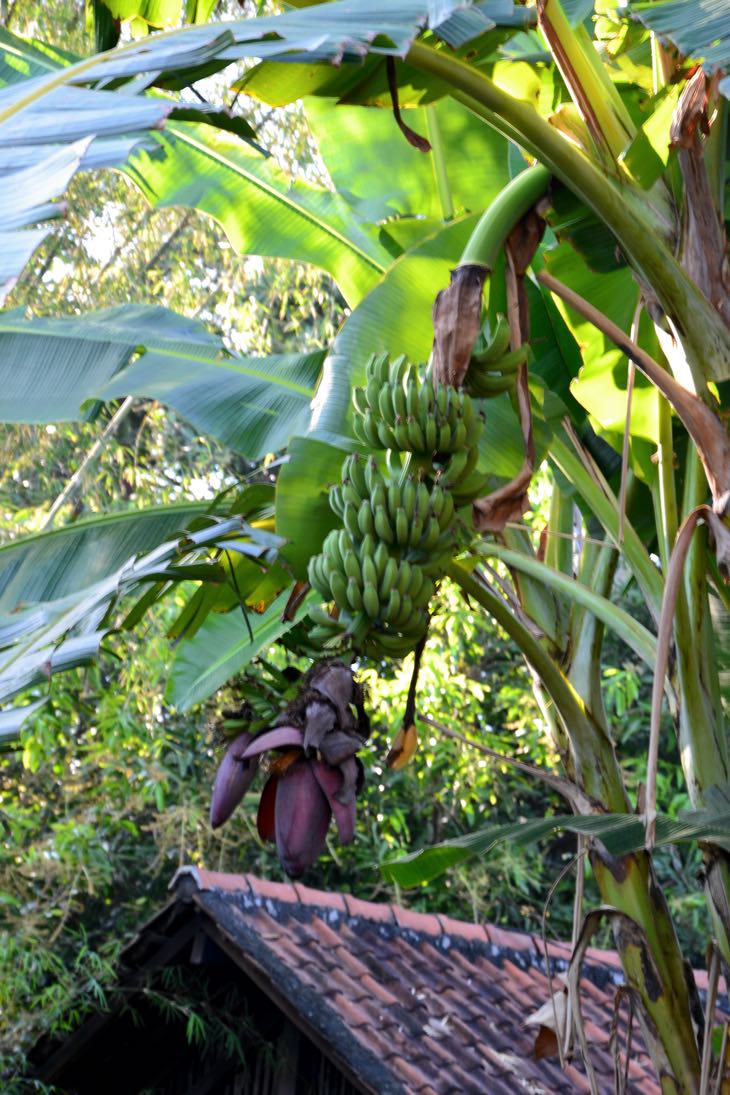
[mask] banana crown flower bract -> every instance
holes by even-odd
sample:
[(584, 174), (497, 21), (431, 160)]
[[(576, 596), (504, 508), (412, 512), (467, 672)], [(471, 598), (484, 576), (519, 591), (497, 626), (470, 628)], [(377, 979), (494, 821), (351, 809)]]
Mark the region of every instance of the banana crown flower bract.
[(369, 733), (369, 722), (364, 709), (362, 690), (349, 668), (338, 662), (318, 663), (303, 679), (298, 695), (273, 727), (257, 735), (242, 733), (229, 747), (217, 773), (211, 805), (211, 824), (215, 827), (225, 822), (248, 790), (262, 756), (269, 752), (268, 777), (259, 802), (257, 825), (262, 840), (275, 840), (281, 864), (291, 877), (298, 877), (317, 860), (323, 849), (333, 814), (341, 843), (350, 843), (354, 837), (356, 795), (362, 784), (362, 766), (356, 755)]

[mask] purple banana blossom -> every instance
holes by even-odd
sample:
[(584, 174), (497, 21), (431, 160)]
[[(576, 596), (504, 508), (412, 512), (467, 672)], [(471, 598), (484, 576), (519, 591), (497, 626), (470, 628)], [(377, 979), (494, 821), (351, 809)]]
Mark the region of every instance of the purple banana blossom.
[[(354, 837), (355, 813), (355, 785), (357, 778), (357, 763), (351, 755), (348, 759), (353, 769), (353, 775), (304, 754), (304, 733), (296, 727), (278, 727), (255, 738), (245, 750), (244, 758), (255, 758), (269, 749), (301, 749), (301, 755), (287, 764), (283, 771), (275, 771), (269, 778), (261, 797), (257, 820), (259, 835), (266, 840), (275, 840), (280, 859), (285, 870), (291, 877), (297, 877), (313, 864), (322, 852), (331, 819), (334, 814), (341, 843), (350, 843)], [(348, 801), (341, 801), (343, 789), (348, 792)]]
[(234, 740), (227, 750), (217, 772), (211, 802), (210, 820), (212, 828), (217, 828), (229, 818), (246, 793), (252, 782), (258, 768), (258, 757), (244, 759), (243, 753), (254, 738), (251, 734), (243, 733)]
[(263, 753), (270, 752), (269, 776), (261, 795), (257, 817), (258, 832), (263, 840), (275, 841), (282, 866), (290, 877), (299, 877), (321, 854), (333, 815), (341, 844), (354, 840), (356, 795), (362, 782), (362, 766), (356, 755), (369, 731), (361, 694), (350, 669), (338, 663), (327, 663), (308, 674), (297, 701), (280, 717), (279, 724), (256, 735), (242, 734), (227, 750), (217, 774), (211, 809), (211, 823), (215, 828), (229, 817), (249, 787)]

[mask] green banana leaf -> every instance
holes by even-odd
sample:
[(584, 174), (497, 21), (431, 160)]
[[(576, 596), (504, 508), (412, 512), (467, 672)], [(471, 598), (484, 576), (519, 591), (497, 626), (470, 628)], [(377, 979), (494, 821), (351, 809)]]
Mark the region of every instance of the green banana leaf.
[(240, 611), (233, 611), (222, 615), (210, 615), (193, 639), (180, 645), (174, 664), (167, 694), (168, 700), (180, 710), (186, 710), (209, 697), (246, 666), (256, 656), (271, 645), (305, 616), (315, 597), (311, 594), (305, 599), (292, 620), (284, 620), (283, 615), (291, 590), (287, 587), (272, 601), (261, 615), (249, 613), (246, 619)]
[[(485, 855), (498, 844), (504, 842), (519, 846), (529, 844), (562, 830), (601, 840), (611, 855), (619, 857), (643, 850), (645, 843), (645, 821), (635, 814), (601, 814), (588, 816), (558, 815), (543, 818), (523, 819), (513, 823), (490, 825), (464, 836), (443, 842), (382, 865), (382, 869), (387, 878), (406, 888), (426, 883), (438, 877), (450, 868), (476, 855)], [(705, 840), (727, 848), (730, 810), (713, 814), (707, 811), (688, 812), (675, 818), (664, 815), (657, 816), (656, 845), (672, 844), (694, 840)]]
[(308, 437), (294, 437), (289, 445), (288, 460), (279, 473), (276, 490), (276, 530), (287, 542), (280, 553), (290, 566), (295, 577), (300, 580), (307, 580), (307, 565), (310, 558), (318, 553), (328, 532), (341, 524), (328, 502), (328, 487), (340, 482), (342, 464), (345, 454), (343, 450)]
[[(727, 4), (722, 0), (670, 0), (661, 4), (649, 3), (632, 3), (632, 13), (662, 40), (672, 43), (687, 60), (701, 61), (708, 73), (730, 69), (730, 21)], [(726, 79), (719, 84), (722, 93), (730, 98), (730, 79)]]
[(89, 399), (110, 399), (130, 395), (156, 399), (175, 409), (200, 431), (212, 435), (253, 461), (284, 447), (292, 435), (307, 429), (310, 405), (325, 356), (324, 351), (256, 358), (230, 357), (219, 338), (208, 333), (202, 324), (159, 307), (125, 305), (74, 318), (36, 317), (26, 321), (18, 311), (0, 313), (0, 420), (8, 422), (50, 422), (80, 418), (80, 406)]
[(335, 185), (365, 216), (402, 216), (443, 220), (444, 208), (436, 177), (436, 158), (442, 163), (445, 175), (446, 199), (451, 205), (450, 216), (479, 211), (486, 207), (509, 180), (507, 141), (459, 104), (446, 98), (426, 108), (403, 110), (402, 116), (407, 125), (432, 141), (432, 152), (424, 155), (407, 142), (395, 123), (391, 110), (365, 109), (358, 107), (336, 106), (332, 100), (310, 98), (306, 103), (306, 112), (320, 152)]
[[(112, 625), (112, 611), (121, 598), (141, 585), (153, 582), (167, 584), (210, 573), (213, 581), (220, 582), (220, 567), (202, 568), (199, 562), (209, 551), (248, 550), (267, 560), (276, 556), (270, 545), (272, 535), (250, 527), (240, 515), (222, 519), (209, 515), (196, 521), (200, 526), (159, 544), (144, 555), (128, 555), (112, 573), (92, 584), (77, 582), (73, 593), (14, 613), (0, 622), (0, 700), (10, 698), (38, 683), (47, 682), (51, 673), (85, 664), (94, 659), (106, 634)], [(40, 546), (49, 549), (48, 541)]]
[(363, 224), (339, 193), (299, 180), (293, 182), (269, 160), (232, 136), (201, 125), (171, 123), (158, 139), (160, 147), (153, 152), (141, 151), (133, 157), (127, 171), (154, 207), (185, 206), (202, 210), (221, 224), (235, 248), (242, 253), (307, 261), (331, 273), (351, 307), (376, 285), (391, 262), (391, 255), (377, 239), (377, 229)]
[(75, 595), (116, 571), (130, 556), (150, 550), (186, 528), (192, 520), (209, 508), (206, 502), (188, 502), (95, 516), (55, 530), (22, 537), (0, 548), (0, 612), (11, 613), (29, 604), (47, 602)]
[[(111, 137), (133, 137), (162, 125), (173, 104), (139, 94), (151, 83), (180, 87), (245, 57), (279, 57), (304, 52), (310, 60), (339, 64), (344, 54), (360, 57), (371, 48), (381, 54), (404, 56), (413, 40), (427, 26), (438, 34), (440, 26), (451, 45), (461, 45), (495, 25), (487, 13), (476, 8), (462, 13), (460, 0), (400, 0), (397, 4), (387, 0), (337, 0), (280, 15), (188, 28), (132, 42), (58, 69), (68, 58), (36, 46), (16, 48), (12, 36), (4, 35), (0, 47), (5, 85), (0, 92), (0, 167), (5, 171), (0, 198), (12, 198), (12, 212), (6, 212), (6, 202), (0, 199), (0, 291), (6, 293), (45, 233), (22, 230), (26, 225), (59, 213), (54, 203), (83, 162), (90, 145)], [(125, 142), (95, 153), (105, 165), (122, 162), (132, 146)], [(344, 291), (354, 300), (362, 289), (355, 274), (349, 279), (345, 262), (337, 264)], [(162, 21), (169, 19), (172, 0), (149, 0), (144, 9), (159, 8)], [(311, 197), (303, 204), (316, 208), (325, 201)], [(364, 260), (375, 258), (360, 239)], [(16, 80), (16, 72), (26, 72), (26, 79)], [(48, 194), (40, 204), (35, 195)], [(378, 45), (373, 44), (375, 26)]]

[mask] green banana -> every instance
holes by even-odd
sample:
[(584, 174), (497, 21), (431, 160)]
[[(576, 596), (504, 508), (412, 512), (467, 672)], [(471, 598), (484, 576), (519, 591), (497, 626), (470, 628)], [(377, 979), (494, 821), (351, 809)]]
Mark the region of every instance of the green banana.
[(372, 556), (368, 555), (363, 558), (361, 563), (363, 579), (363, 585), (377, 587), (378, 583), (378, 575), (374, 560)]
[(357, 507), (359, 507), (361, 503), (361, 496), (350, 483), (349, 483), (339, 488), (342, 499), (345, 504), (349, 503)]
[(408, 542), (409, 546), (413, 547), (417, 546), (421, 538), (423, 532), (425, 519), (418, 510), (413, 512), (410, 523)]
[(377, 545), (374, 552), (373, 559), (375, 564), (378, 580), (382, 579), (389, 557), (388, 550), (386, 544), (381, 541)]
[(342, 602), (346, 607), (348, 605), (357, 612), (363, 610), (363, 602), (362, 593), (360, 585), (354, 578), (350, 578), (347, 583), (345, 597)]
[(334, 530), (328, 534), (323, 544), (322, 553), (325, 560), (325, 564), (327, 568), (343, 569), (343, 558), (340, 552), (340, 539), (338, 530)]
[(358, 414), (363, 415), (368, 411), (368, 405), (365, 390), (361, 387), (357, 387), (353, 389), (352, 396), (352, 401), (355, 409)]
[(430, 380), (426, 380), (422, 385), (418, 394), (419, 415), (424, 421), (428, 414), (432, 412), (432, 407), (435, 401), (435, 393), (433, 385)]
[(411, 623), (414, 612), (414, 607), (411, 598), (407, 594), (401, 598), (401, 606), (398, 614), (393, 622), (395, 627), (401, 628), (406, 627)]
[(409, 525), (408, 518), (404, 509), (401, 507), (396, 511), (395, 522), (396, 540), (400, 546), (404, 546), (408, 544), (409, 536)]
[(346, 463), (347, 472), (346, 473), (351, 485), (361, 498), (367, 496), (368, 490), (365, 473), (365, 465), (363, 459), (356, 453), (348, 457)]
[(355, 540), (360, 540), (361, 534), (358, 522), (358, 510), (353, 504), (346, 504), (344, 508), (342, 517), (345, 528)]
[(393, 429), (395, 444), (393, 447), (403, 452), (410, 452), (412, 448), (407, 424), (407, 420), (401, 418), (396, 420), (396, 423)]
[(366, 394), (367, 402), (371, 410), (375, 411), (379, 409), (379, 397), (382, 390), (380, 383), (374, 378), (369, 380), (366, 389)]
[(389, 544), (393, 543), (395, 539), (395, 535), (387, 516), (385, 508), (381, 506), (375, 509), (374, 520), (375, 532), (379, 539)]
[(418, 387), (414, 380), (410, 380), (405, 391), (406, 396), (407, 416), (411, 416), (415, 417), (419, 412)]
[(380, 602), (376, 586), (367, 582), (362, 589), (362, 600), (364, 609), (371, 620), (375, 620), (378, 616), (380, 609)]
[(395, 583), (397, 579), (399, 570), (397, 561), (390, 555), (379, 584), (379, 592), (381, 600), (385, 601), (394, 587)]
[(418, 421), (415, 417), (410, 417), (406, 423), (410, 452), (424, 453), (434, 450), (429, 450), (427, 446), (423, 431)]
[(451, 492), (441, 490), (443, 501), (438, 515), (432, 505), (432, 512), (438, 522), (440, 529), (443, 530), (450, 527), (454, 517), (455, 511), (454, 501)]
[(396, 416), (395, 413), (392, 388), (388, 385), (380, 389), (377, 403), (380, 413), (384, 421), (391, 427), (395, 425)]
[(346, 554), (344, 559), (343, 570), (347, 578), (355, 580), (359, 585), (362, 584), (362, 571), (359, 559), (357, 553), (353, 550), (349, 550)]
[(510, 326), (504, 315), (500, 314), (496, 318), (495, 328), (484, 350), (479, 355), (472, 355), (481, 363), (490, 363), (502, 357), (508, 351), (510, 340)]
[(402, 598), (406, 593), (409, 587), (411, 581), (413, 568), (409, 562), (405, 559), (400, 561), (396, 586)]
[(424, 574), (422, 570), (420, 572), (423, 577), (423, 583), (416, 594), (410, 594), (415, 608), (420, 609), (425, 608), (429, 603), (435, 592), (434, 585), (430, 578)]
[(418, 498), (418, 492), (415, 480), (413, 476), (409, 475), (406, 480), (401, 489), (401, 501), (402, 505), (409, 517), (415, 512)]
[(407, 590), (407, 595), (410, 596), (414, 604), (426, 580), (422, 570), (419, 566), (415, 565), (411, 567), (411, 578)]
[(407, 373), (411, 366), (406, 355), (400, 354), (390, 365), (390, 375), (391, 383), (395, 385), (401, 385), (403, 382)]
[[(400, 453), (397, 449), (388, 449), (385, 458), (389, 474), (399, 479), (402, 471), (402, 467)], [(396, 424), (396, 429), (398, 428), (398, 424)]]
[[(463, 419), (457, 421), (453, 436), (453, 442), (451, 446), (451, 451), (458, 452), (462, 450), (466, 447), (468, 438), (468, 431)], [(447, 451), (445, 448), (443, 451)]]
[(383, 482), (379, 471), (377, 461), (372, 456), (367, 459), (364, 470), (366, 486), (366, 495), (372, 495), (373, 491), (378, 484)]
[(379, 439), (380, 447), (387, 449), (395, 447), (395, 437), (392, 429), (384, 420), (379, 419), (376, 424), (376, 431)]
[(422, 428), (425, 444), (424, 452), (434, 452), (438, 449), (439, 432), (435, 416), (431, 414), (426, 419)]
[(396, 418), (405, 419), (408, 414), (406, 397), (405, 392), (401, 384), (390, 387), (391, 402), (394, 415), (394, 421), (390, 424), (394, 424)]
[(473, 395), (479, 398), (492, 398), (514, 388), (516, 381), (516, 377), (512, 375), (491, 374), (479, 374), (469, 379), (469, 388)]
[(346, 579), (343, 574), (338, 571), (331, 571), (328, 575), (333, 598), (338, 605), (342, 607), (347, 607), (348, 601), (348, 591), (350, 582), (354, 579)]
[(340, 486), (335, 486), (330, 489), (329, 496), (329, 501), (330, 507), (337, 516), (342, 518), (344, 507), (343, 488)]
[(361, 536), (372, 535), (375, 531), (373, 515), (369, 499), (364, 499), (360, 504), (357, 514), (357, 522)]
[(374, 556), (377, 543), (376, 537), (372, 534), (366, 534), (363, 538), (360, 547), (360, 558), (362, 559), (368, 556)]
[(432, 551), (438, 541), (441, 531), (438, 521), (431, 516), (426, 526), (421, 542), (419, 546), (422, 551), (428, 552)]
[(370, 494), (370, 503), (374, 511), (379, 506), (387, 506), (387, 493), (384, 483), (381, 481), (376, 485), (374, 489)]
[(401, 603), (401, 597), (399, 591), (394, 587), (390, 592), (389, 597), (382, 614), (384, 622), (392, 623), (397, 617), (400, 611)]

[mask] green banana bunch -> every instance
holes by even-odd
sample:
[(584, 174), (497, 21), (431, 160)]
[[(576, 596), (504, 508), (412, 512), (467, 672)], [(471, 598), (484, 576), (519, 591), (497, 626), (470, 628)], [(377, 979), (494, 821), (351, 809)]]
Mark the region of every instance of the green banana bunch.
[(486, 348), (472, 354), (465, 380), (465, 385), (471, 395), (480, 398), (490, 398), (510, 390), (514, 387), (520, 366), (527, 360), (527, 343), (510, 353), (510, 327), (504, 316), (499, 315), (493, 333), (486, 340)]
[(427, 608), (434, 591), (433, 584), (422, 567), (403, 558), (399, 559), (390, 553), (383, 541), (378, 541), (368, 532), (359, 541), (345, 529), (335, 529), (327, 535), (320, 555), (312, 556), (309, 566), (309, 583), (327, 601), (334, 601), (339, 611), (338, 620), (326, 613), (317, 613), (315, 623), (310, 632), (311, 639), (324, 645), (346, 634), (358, 637), (364, 632), (373, 630), (390, 636), (399, 635), (412, 648), (426, 629), (428, 622)]
[[(321, 554), (309, 560), (308, 580), (330, 608), (311, 611), (310, 641), (326, 650), (348, 642), (374, 657), (402, 657), (413, 649), (428, 627), (428, 605), (456, 547), (456, 508), (484, 492), (485, 477), (477, 470), (479, 438), (484, 424), (468, 393), (446, 386), (434, 387), (430, 369), (418, 369), (402, 356), (391, 362), (386, 354), (373, 355), (366, 366), (366, 384), (353, 392), (355, 433), (372, 455), (351, 454), (343, 461), (341, 482), (330, 490), (329, 503), (342, 524), (326, 536)], [(386, 449), (382, 463), (373, 453)]]
[(426, 455), (452, 453), (477, 444), (483, 427), (483, 420), (474, 407), (470, 397), (463, 391), (445, 386), (434, 388), (429, 368), (424, 376), (402, 356), (390, 363), (386, 354), (372, 355), (366, 367), (366, 385), (353, 391), (353, 401), (356, 413), (353, 425), (356, 436), (365, 445), (372, 449), (382, 449)]

